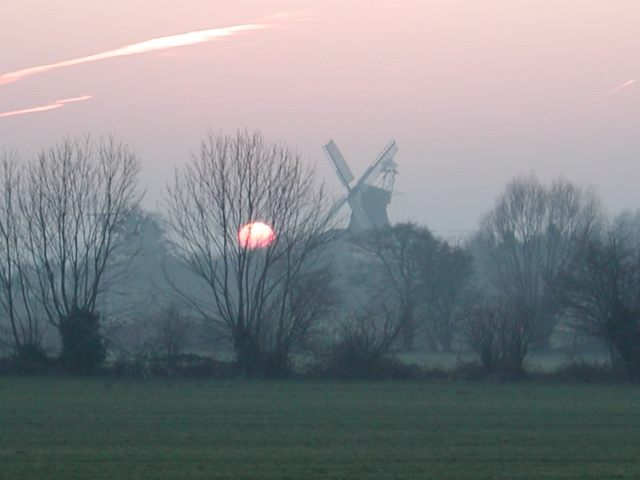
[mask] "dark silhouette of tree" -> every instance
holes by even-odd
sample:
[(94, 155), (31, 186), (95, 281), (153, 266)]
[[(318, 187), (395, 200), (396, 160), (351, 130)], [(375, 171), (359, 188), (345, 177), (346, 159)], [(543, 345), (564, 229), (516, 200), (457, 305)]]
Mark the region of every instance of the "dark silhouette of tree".
[(424, 325), (427, 333), (427, 337), (438, 343), (439, 349), (446, 352), (452, 351), (454, 341), (459, 331), (459, 324), (462, 319), (466, 296), (472, 273), (472, 258), (470, 253), (462, 246), (453, 245), (445, 240), (438, 240), (438, 246), (430, 261), (420, 261), (420, 255), (429, 253), (419, 253), (418, 261), (422, 268), (420, 270), (421, 291), (424, 298), (423, 304), (425, 311)]
[(21, 196), (20, 211), (24, 219), (24, 239), (29, 275), (33, 282), (38, 302), (44, 310), (50, 323), (59, 330), (63, 347), (61, 358), (71, 371), (89, 372), (101, 364), (105, 357), (105, 350), (100, 333), (99, 316), (96, 305), (106, 286), (105, 271), (118, 265), (124, 269), (130, 260), (120, 255), (128, 240), (123, 228), (132, 212), (136, 210), (141, 198), (137, 185), (137, 178), (140, 168), (138, 160), (128, 147), (112, 138), (105, 139), (95, 142), (87, 137), (80, 139), (67, 139), (42, 152), (28, 166), (24, 175), (24, 191)]
[[(316, 186), (314, 172), (305, 166), (300, 156), (283, 145), (269, 143), (258, 133), (240, 132), (231, 137), (210, 133), (192, 159), (176, 176), (168, 195), (168, 225), (176, 254), (190, 270), (204, 282), (208, 296), (198, 296), (177, 287), (184, 299), (215, 327), (218, 333), (231, 341), (240, 373), (244, 375), (285, 374), (289, 371), (292, 352), (303, 348), (309, 336), (330, 307), (331, 277), (321, 256), (322, 249), (331, 239), (326, 232), (328, 219), (324, 191)], [(262, 248), (245, 248), (238, 242), (238, 232), (242, 226), (253, 221), (267, 222), (275, 232), (274, 240)]]
[(32, 280), (28, 274), (27, 255), (23, 238), (25, 221), (20, 212), (20, 198), (23, 187), (23, 174), (19, 166), (16, 155), (12, 153), (3, 153), (0, 157), (0, 306), (8, 323), (12, 349), (21, 362), (29, 362), (30, 357), (40, 361), (44, 354), (41, 347), (42, 336), (45, 330), (39, 317), (40, 312), (35, 303)]
[(380, 342), (391, 346), (399, 336), (404, 348), (412, 348), (417, 327), (424, 321), (424, 310), (423, 306), (424, 296), (422, 279), (423, 271), (431, 267), (439, 243), (427, 228), (419, 227), (412, 223), (401, 223), (393, 226), (367, 231), (355, 238), (355, 242), (365, 254), (362, 258), (359, 274), (360, 280), (366, 284), (368, 303), (376, 306), (375, 310), (388, 312), (383, 321), (387, 325), (390, 317), (395, 319), (395, 328), (378, 329), (393, 337), (393, 343), (387, 340)]
[[(398, 330), (404, 348), (412, 348), (416, 331), (422, 328), (427, 333), (427, 339), (433, 346), (447, 351), (451, 349), (455, 333), (462, 292), (471, 274), (471, 256), (460, 247), (454, 247), (446, 241), (435, 238), (428, 228), (409, 223), (400, 223), (390, 227), (369, 231), (356, 238), (356, 242), (367, 255), (363, 257), (360, 275), (368, 285), (370, 299), (368, 303), (376, 305), (378, 310), (392, 312), (392, 317), (397, 318)], [(386, 333), (396, 329), (385, 328)]]
[(523, 332), (513, 337), (518, 343), (526, 339), (524, 347), (516, 344), (513, 349), (528, 351), (532, 344), (546, 345), (555, 326), (561, 307), (558, 302), (556, 292), (560, 273), (570, 270), (576, 254), (590, 237), (599, 221), (599, 203), (592, 192), (583, 190), (564, 180), (556, 180), (548, 187), (543, 185), (534, 177), (518, 178), (509, 183), (504, 193), (499, 197), (495, 207), (482, 221), (479, 233), (472, 244), (477, 261), (478, 282), (487, 297), (496, 299), (509, 313), (512, 322), (518, 326), (512, 331)]
[(620, 364), (631, 378), (640, 378), (640, 255), (638, 230), (634, 227), (631, 216), (620, 216), (600, 238), (592, 238), (583, 249), (575, 268), (564, 273), (559, 291), (561, 299), (579, 328), (589, 335), (602, 339), (608, 346), (615, 364)]

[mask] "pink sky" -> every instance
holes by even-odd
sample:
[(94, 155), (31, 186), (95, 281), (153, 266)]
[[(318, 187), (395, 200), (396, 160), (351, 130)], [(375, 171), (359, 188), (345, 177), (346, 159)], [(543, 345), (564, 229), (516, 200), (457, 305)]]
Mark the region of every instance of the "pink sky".
[(560, 174), (580, 184), (595, 186), (611, 212), (640, 206), (637, 181), (640, 170), (640, 82), (627, 82), (640, 77), (640, 2), (615, 0), (372, 1), (358, 0), (255, 1), (83, 0), (3, 0), (0, 22), (0, 75), (33, 67), (67, 61), (170, 35), (247, 24), (267, 24), (269, 28), (247, 31), (206, 42), (64, 66), (0, 85), (0, 113), (43, 107), (67, 99), (92, 95), (87, 101), (66, 103), (29, 114), (0, 117), (0, 148), (18, 149), (25, 157), (63, 136), (87, 133), (116, 133), (135, 148), (143, 161), (148, 207), (155, 208), (174, 167), (184, 162), (209, 127), (229, 133), (239, 128), (260, 129), (269, 138), (295, 145), (338, 193), (340, 188), (322, 152), (322, 145), (334, 137), (356, 174), (364, 170), (391, 137), (399, 143), (397, 193), (390, 209), (391, 220), (416, 220), (442, 233), (471, 230), (512, 176), (534, 172), (545, 181)]

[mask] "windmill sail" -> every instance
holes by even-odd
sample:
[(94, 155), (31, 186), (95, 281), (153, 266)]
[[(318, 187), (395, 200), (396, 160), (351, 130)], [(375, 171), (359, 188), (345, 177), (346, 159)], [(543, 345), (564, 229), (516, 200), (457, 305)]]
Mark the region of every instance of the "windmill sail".
[(345, 187), (349, 188), (349, 184), (354, 178), (354, 176), (342, 154), (333, 140), (332, 140), (323, 147), (326, 153), (330, 159), (339, 178)]
[(372, 164), (365, 172), (358, 181), (356, 185), (369, 184), (374, 182), (379, 175), (386, 162), (392, 159), (395, 154), (398, 150), (396, 143), (392, 140), (378, 156)]

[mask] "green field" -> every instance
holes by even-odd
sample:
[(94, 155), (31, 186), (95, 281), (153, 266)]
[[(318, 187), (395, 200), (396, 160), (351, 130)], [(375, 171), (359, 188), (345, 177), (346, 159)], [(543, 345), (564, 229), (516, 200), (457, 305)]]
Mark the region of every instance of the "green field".
[(460, 383), (378, 382), (363, 383), (248, 381), (144, 381), (0, 378), (0, 479), (96, 479), (337, 478), (346, 479), (369, 478), (542, 478), (640, 478), (640, 386)]

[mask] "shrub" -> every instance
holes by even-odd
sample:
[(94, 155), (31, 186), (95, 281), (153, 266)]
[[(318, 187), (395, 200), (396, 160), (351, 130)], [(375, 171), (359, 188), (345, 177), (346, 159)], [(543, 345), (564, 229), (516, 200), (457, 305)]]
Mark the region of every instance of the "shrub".
[(45, 373), (49, 370), (50, 364), (50, 360), (40, 345), (28, 343), (20, 346), (11, 358), (9, 364), (9, 368), (11, 372), (21, 374), (36, 374)]
[(106, 347), (100, 331), (99, 315), (92, 312), (75, 310), (60, 322), (60, 332), (62, 343), (62, 352), (59, 359), (66, 372), (85, 374), (95, 373), (106, 359)]
[(526, 315), (522, 315), (500, 302), (486, 302), (486, 303), (469, 307), (462, 328), (465, 340), (468, 346), (477, 353), (484, 369), (486, 374), (496, 374), (504, 378), (518, 378), (523, 376), (525, 372), (525, 363), (532, 337), (532, 326)]

